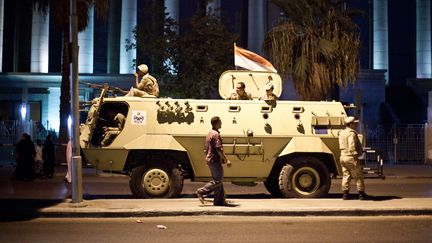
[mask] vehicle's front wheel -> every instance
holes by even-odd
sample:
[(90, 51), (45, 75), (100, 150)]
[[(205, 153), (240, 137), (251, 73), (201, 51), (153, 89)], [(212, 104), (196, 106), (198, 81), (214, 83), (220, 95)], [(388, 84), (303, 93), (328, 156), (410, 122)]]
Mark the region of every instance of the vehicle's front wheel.
[(183, 186), (183, 177), (179, 168), (174, 166), (169, 166), (150, 165), (146, 166), (140, 166), (133, 169), (131, 175), (129, 184), (132, 194), (138, 198), (171, 198), (179, 196), (182, 190)]
[(320, 160), (311, 156), (300, 156), (289, 161), (281, 170), (279, 177), (279, 187), (283, 197), (290, 198), (288, 197), (303, 198), (318, 198), (327, 195), (331, 184), (330, 176), (326, 165)]

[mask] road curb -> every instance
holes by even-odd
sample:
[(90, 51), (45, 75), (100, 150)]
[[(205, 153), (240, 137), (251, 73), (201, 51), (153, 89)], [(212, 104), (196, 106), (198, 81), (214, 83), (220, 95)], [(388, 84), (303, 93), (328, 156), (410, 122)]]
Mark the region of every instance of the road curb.
[(363, 210), (359, 209), (353, 210), (325, 210), (321, 209), (311, 210), (283, 211), (272, 210), (252, 211), (233, 211), (229, 210), (207, 211), (121, 211), (121, 212), (98, 210), (82, 212), (71, 212), (55, 210), (42, 210), (37, 213), (38, 217), (51, 218), (100, 218), (107, 217), (111, 218), (132, 217), (157, 217), (180, 216), (210, 216), (214, 215), (221, 216), (418, 216), (422, 215), (427, 216), (432, 216), (432, 208), (422, 209), (400, 208), (398, 209), (389, 209)]

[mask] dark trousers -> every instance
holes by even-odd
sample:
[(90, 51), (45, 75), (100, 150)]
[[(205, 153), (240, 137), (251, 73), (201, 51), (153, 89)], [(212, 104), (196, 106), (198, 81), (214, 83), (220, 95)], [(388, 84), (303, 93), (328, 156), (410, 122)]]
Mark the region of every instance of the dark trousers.
[(223, 205), (225, 202), (225, 195), (223, 185), (223, 171), (222, 164), (220, 163), (209, 163), (208, 165), (212, 176), (212, 180), (209, 182), (203, 187), (198, 189), (199, 193), (204, 196), (214, 192), (214, 200), (213, 204), (217, 206), (218, 205)]

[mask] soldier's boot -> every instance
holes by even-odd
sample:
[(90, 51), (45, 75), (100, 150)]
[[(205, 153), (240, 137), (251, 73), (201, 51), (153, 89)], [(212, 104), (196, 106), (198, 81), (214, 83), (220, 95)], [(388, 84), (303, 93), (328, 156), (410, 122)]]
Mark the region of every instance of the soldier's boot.
[(351, 197), (348, 190), (344, 190), (346, 191), (343, 191), (343, 195), (342, 199), (344, 200), (348, 200), (352, 198)]
[(367, 200), (371, 197), (364, 192), (364, 191), (359, 191), (359, 200)]

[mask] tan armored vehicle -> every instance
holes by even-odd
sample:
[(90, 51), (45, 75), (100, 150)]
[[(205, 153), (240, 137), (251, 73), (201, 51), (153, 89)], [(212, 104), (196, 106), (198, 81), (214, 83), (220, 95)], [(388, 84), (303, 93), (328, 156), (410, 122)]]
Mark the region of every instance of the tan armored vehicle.
[[(277, 73), (245, 71), (227, 71), (222, 74), (219, 80), (219, 93), (222, 98), (228, 98), (234, 91), (236, 83), (241, 81), (246, 84), (246, 91), (251, 93), (253, 100), (212, 100), (124, 97), (104, 98), (104, 89), (99, 99), (95, 99), (86, 122), (81, 128), (80, 142), (84, 158), (98, 169), (130, 173), (130, 189), (135, 196), (141, 198), (161, 198), (176, 197), (181, 193), (184, 179), (195, 181), (207, 181), (212, 178), (204, 159), (204, 144), (205, 136), (211, 128), (210, 118), (217, 115), (221, 117), (223, 124), (221, 134), (225, 151), (232, 163), (232, 167), (225, 170), (225, 181), (247, 185), (261, 181), (273, 196), (311, 198), (320, 197), (328, 193), (331, 182), (331, 175), (340, 175), (338, 136), (339, 131), (344, 128), (344, 119), (347, 115), (342, 104), (338, 102), (266, 101), (257, 99), (263, 94), (265, 86), (270, 82), (274, 85), (274, 94), (280, 97), (282, 86), (281, 78)], [(114, 118), (119, 112), (125, 116), (124, 126), (121, 130), (107, 146), (101, 147), (104, 127), (115, 127)]]

